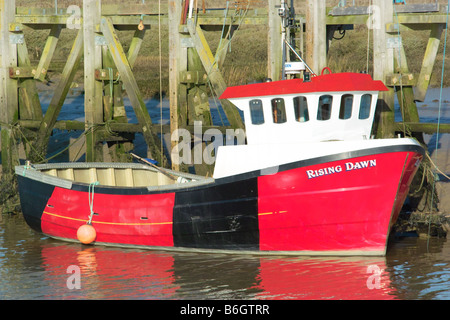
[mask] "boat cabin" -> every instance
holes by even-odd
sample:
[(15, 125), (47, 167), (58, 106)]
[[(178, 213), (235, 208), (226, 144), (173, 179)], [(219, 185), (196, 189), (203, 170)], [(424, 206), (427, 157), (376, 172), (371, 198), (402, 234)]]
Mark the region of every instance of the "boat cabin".
[(339, 73), (316, 76), (307, 81), (295, 79), (253, 84), (226, 88), (220, 99), (227, 99), (243, 112), (245, 121), (247, 144), (218, 147), (213, 177), (220, 178), (261, 169), (262, 174), (271, 174), (276, 171), (278, 165), (315, 157), (323, 156), (329, 152), (349, 152), (366, 143), (365, 139), (370, 139), (375, 110), (379, 91), (388, 90), (381, 81), (373, 81), (369, 74), (351, 73)]
[(302, 79), (295, 79), (253, 84), (227, 88), (220, 98), (227, 99), (243, 112), (246, 128), (247, 144), (270, 144), (282, 141), (290, 143), (307, 142), (315, 142), (331, 140), (361, 140), (370, 138), (377, 100), (378, 92), (388, 90), (381, 81), (373, 81), (369, 74), (355, 73), (338, 73), (312, 77), (309, 82)]

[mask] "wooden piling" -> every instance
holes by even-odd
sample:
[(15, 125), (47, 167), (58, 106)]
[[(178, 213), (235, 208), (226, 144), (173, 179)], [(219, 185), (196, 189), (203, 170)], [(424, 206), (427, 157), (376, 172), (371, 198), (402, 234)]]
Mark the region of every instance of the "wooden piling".
[(86, 143), (86, 160), (90, 162), (93, 161), (102, 161), (103, 153), (103, 148), (102, 144), (97, 137), (98, 133), (95, 126), (103, 122), (103, 93), (102, 83), (95, 80), (95, 70), (102, 68), (102, 55), (101, 46), (99, 43), (100, 31), (99, 29), (101, 17), (101, 0), (83, 0), (83, 27), (84, 49), (84, 77), (85, 99), (85, 121)]
[[(181, 48), (181, 36), (179, 32), (179, 24), (182, 13), (182, 1), (173, 0), (169, 0), (168, 14), (169, 20), (169, 88), (170, 110), (170, 130), (172, 134), (178, 129), (181, 121), (180, 108), (181, 100), (179, 97), (181, 89), (179, 87), (179, 76), (181, 70), (186, 63), (187, 55), (186, 48)], [(171, 150), (173, 150), (177, 147), (178, 143), (175, 138), (171, 138)], [(181, 170), (178, 162), (172, 162), (172, 170)]]
[(281, 80), (282, 62), (282, 34), (281, 21), (278, 13), (278, 9), (281, 4), (281, 0), (269, 0), (268, 3), (268, 65), (268, 77), (274, 81)]
[[(394, 47), (395, 43), (392, 39), (392, 35), (386, 32), (386, 25), (393, 22), (393, 2), (390, 0), (373, 0), (372, 12), (369, 18), (373, 20), (371, 26), (373, 30), (373, 43), (374, 69), (373, 76), (374, 80), (380, 80), (385, 82), (388, 75), (392, 73), (394, 69)], [(390, 138), (394, 136), (394, 89), (391, 86), (387, 92), (380, 92), (377, 105), (376, 134), (378, 138)]]
[(2, 179), (7, 181), (12, 179), (14, 166), (18, 161), (18, 156), (15, 151), (15, 138), (13, 132), (13, 124), (18, 118), (18, 80), (10, 77), (10, 68), (17, 67), (17, 42), (20, 41), (20, 35), (9, 30), (10, 23), (14, 22), (15, 16), (15, 0), (0, 0), (0, 50), (1, 54), (0, 65), (0, 109), (1, 137)]
[(316, 73), (320, 73), (323, 68), (327, 66), (327, 38), (326, 15), (326, 4), (324, 0), (308, 0), (307, 4), (306, 23), (306, 54), (305, 61)]

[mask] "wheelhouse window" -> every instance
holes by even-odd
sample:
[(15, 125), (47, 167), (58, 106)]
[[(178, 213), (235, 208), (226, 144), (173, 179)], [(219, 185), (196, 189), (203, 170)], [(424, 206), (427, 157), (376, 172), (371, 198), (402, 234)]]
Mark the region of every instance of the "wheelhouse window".
[(353, 99), (353, 95), (351, 94), (346, 94), (341, 97), (340, 111), (339, 114), (339, 119), (344, 119), (342, 120), (350, 119), (352, 114)]
[(249, 101), (250, 112), (251, 118), (251, 123), (255, 125), (263, 124), (264, 122), (264, 118), (262, 101), (259, 99), (254, 99)]
[(284, 99), (282, 98), (276, 98), (271, 100), (272, 110), (273, 122), (276, 123), (285, 123), (286, 121), (286, 113)]
[(361, 98), (359, 114), (359, 119), (368, 119), (370, 115), (370, 111), (372, 102), (372, 95), (370, 94), (363, 94)]
[(331, 112), (332, 104), (333, 97), (330, 95), (322, 95), (319, 99), (319, 104), (317, 116), (317, 120), (329, 120), (331, 116)]
[(309, 121), (309, 113), (308, 109), (307, 98), (303, 96), (298, 96), (300, 97), (295, 97), (293, 100), (294, 108), (295, 118), (297, 122), (305, 122)]

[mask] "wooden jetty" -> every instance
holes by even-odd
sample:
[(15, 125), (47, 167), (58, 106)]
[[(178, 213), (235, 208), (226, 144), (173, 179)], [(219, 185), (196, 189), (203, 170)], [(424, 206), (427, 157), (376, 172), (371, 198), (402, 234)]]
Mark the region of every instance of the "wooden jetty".
[[(267, 77), (276, 80), (282, 77), (282, 39), (288, 39), (303, 55), (308, 65), (318, 72), (327, 66), (328, 45), (338, 30), (351, 30), (356, 25), (367, 25), (373, 33), (373, 77), (386, 83), (391, 89), (380, 96), (375, 134), (380, 137), (392, 137), (399, 133), (412, 135), (423, 142), (423, 133), (436, 133), (437, 124), (420, 122), (415, 102), (425, 98), (447, 18), (447, 8), (435, 2), (423, 4), (399, 5), (390, 0), (358, 1), (358, 7), (347, 1), (333, 1), (333, 7), (328, 7), (325, 0), (304, 0), (306, 15), (294, 14), (291, 1), (275, 0), (244, 0), (226, 1), (227, 6), (222, 8), (210, 8), (207, 0), (136, 1), (125, 6), (106, 0), (73, 0), (79, 4), (64, 8), (17, 7), (16, 0), (0, 0), (0, 107), (2, 178), (5, 182), (13, 178), (13, 168), (18, 162), (18, 144), (23, 141), (29, 156), (33, 161), (41, 161), (45, 157), (49, 138), (54, 129), (83, 131), (86, 138), (86, 161), (103, 161), (103, 145), (106, 141), (116, 161), (125, 161), (136, 133), (142, 133), (148, 148), (148, 156), (156, 159), (165, 167), (169, 163), (162, 152), (159, 134), (172, 133), (180, 127), (191, 130), (195, 121), (202, 121), (203, 131), (213, 127), (209, 106), (210, 93), (219, 96), (227, 87), (222, 72), (231, 33), (238, 31), (240, 25), (267, 25)], [(145, 33), (157, 26), (169, 28), (169, 77), (170, 125), (156, 125), (152, 122), (133, 73), (133, 67), (140, 50)], [(47, 111), (43, 115), (36, 83), (44, 81), (63, 28), (71, 28), (78, 31)], [(63, 121), (57, 119), (76, 73), (82, 65), (84, 77), (85, 121)], [(430, 30), (430, 36), (419, 75), (409, 71), (401, 36), (402, 30)], [(32, 66), (24, 36), (28, 28), (50, 30), (38, 64)], [(225, 100), (222, 105), (230, 126), (218, 130), (243, 128), (242, 120), (236, 108)], [(214, 54), (203, 32), (224, 30), (220, 45)], [(139, 124), (128, 123), (125, 114), (123, 98), (127, 94)], [(122, 30), (134, 30), (134, 35), (126, 51), (118, 36)], [(394, 120), (394, 105), (396, 93), (399, 98), (403, 118), (400, 123)], [(282, 34), (280, 15), (291, 26), (289, 34)], [(450, 124), (440, 124), (440, 132), (450, 132)], [(181, 169), (177, 164), (172, 164), (173, 169)]]

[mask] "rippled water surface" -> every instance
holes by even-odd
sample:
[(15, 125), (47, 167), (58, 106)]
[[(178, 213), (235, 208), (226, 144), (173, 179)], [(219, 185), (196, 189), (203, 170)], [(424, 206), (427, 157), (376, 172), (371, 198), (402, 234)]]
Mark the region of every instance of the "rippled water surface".
[[(391, 240), (388, 256), (371, 258), (358, 257), (344, 258), (328, 257), (318, 258), (308, 257), (262, 256), (161, 252), (79, 245), (51, 239), (30, 230), (21, 216), (4, 216), (0, 226), (0, 299), (212, 299), (328, 299), (450, 299), (450, 243), (445, 239), (432, 238), (428, 241), (417, 236)], [(74, 277), (78, 274), (72, 270), (79, 270), (79, 289)]]

